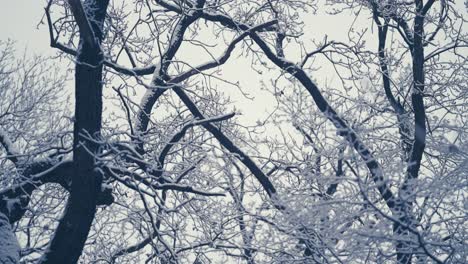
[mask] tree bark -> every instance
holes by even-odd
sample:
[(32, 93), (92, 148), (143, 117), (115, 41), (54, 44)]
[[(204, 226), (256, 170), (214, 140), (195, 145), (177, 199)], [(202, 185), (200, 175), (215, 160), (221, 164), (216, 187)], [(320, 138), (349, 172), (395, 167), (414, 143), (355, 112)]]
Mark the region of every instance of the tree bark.
[(8, 217), (1, 213), (0, 214), (0, 263), (5, 264), (14, 264), (19, 263), (19, 254), (20, 248), (18, 242), (10, 224)]
[(412, 263), (415, 243), (404, 242), (413, 240), (416, 244), (417, 239), (405, 226), (414, 228), (416, 224), (416, 220), (413, 214), (414, 195), (413, 194), (415, 181), (418, 177), (426, 142), (426, 116), (423, 95), (425, 84), (424, 55), (424, 21), (426, 13), (434, 1), (429, 1), (425, 7), (421, 0), (415, 0), (416, 15), (414, 22), (414, 34), (412, 46), (412, 58), (413, 86), (411, 98), (414, 114), (414, 139), (409, 156), (407, 168), (407, 174), (400, 190), (401, 204), (399, 212), (398, 219), (401, 223), (396, 222), (394, 225), (394, 233), (404, 239), (396, 243), (397, 259), (398, 264), (407, 264)]
[(103, 55), (100, 49), (100, 43), (103, 37), (102, 30), (108, 4), (108, 0), (89, 0), (84, 2), (87, 19), (92, 28), (95, 43), (89, 42), (89, 35), (86, 40), (80, 31), (80, 49), (76, 57), (75, 86), (75, 113), (73, 163), (74, 170), (69, 198), (62, 218), (50, 243), (49, 248), (41, 259), (40, 263), (76, 263), (82, 252), (95, 214), (98, 195), (101, 188), (102, 176), (95, 169), (94, 154), (98, 153), (98, 145), (88, 140), (84, 136), (99, 137), (101, 127), (102, 105), (102, 81)]

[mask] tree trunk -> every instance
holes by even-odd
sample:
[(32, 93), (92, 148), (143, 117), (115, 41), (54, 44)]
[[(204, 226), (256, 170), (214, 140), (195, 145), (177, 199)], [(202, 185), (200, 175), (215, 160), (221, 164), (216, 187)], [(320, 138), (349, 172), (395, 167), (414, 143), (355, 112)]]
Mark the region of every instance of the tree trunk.
[[(424, 30), (425, 8), (422, 1), (418, 0), (416, 3), (416, 16), (414, 22), (414, 34), (412, 46), (412, 60), (413, 82), (413, 88), (411, 98), (414, 114), (414, 140), (409, 157), (406, 177), (400, 190), (400, 199), (402, 204), (400, 208), (400, 214), (398, 218), (403, 225), (396, 223), (394, 229), (395, 234), (404, 240), (396, 243), (397, 261), (400, 264), (407, 264), (412, 263), (414, 248), (410, 242), (403, 241), (416, 241), (416, 237), (405, 226), (409, 226), (415, 229), (416, 223), (413, 215), (414, 193), (413, 195), (415, 182), (418, 177), (426, 142), (426, 117), (423, 93), (425, 88), (424, 53)], [(429, 9), (430, 5), (425, 7)]]
[(76, 263), (82, 253), (96, 210), (97, 198), (101, 188), (102, 176), (95, 169), (94, 154), (98, 153), (98, 145), (86, 139), (85, 137), (99, 137), (101, 126), (102, 104), (102, 81), (103, 55), (99, 47), (102, 39), (102, 30), (108, 2), (104, 0), (89, 0), (84, 3), (85, 8), (88, 7), (86, 13), (98, 44), (92, 45), (84, 40), (81, 34), (80, 49), (77, 56), (75, 79), (75, 110), (73, 164), (74, 170), (70, 194), (63, 217), (60, 222), (50, 244), (48, 249), (41, 260), (42, 263)]
[(19, 253), (20, 249), (15, 235), (10, 224), (8, 217), (2, 213), (0, 213), (0, 263), (7, 264), (14, 264), (19, 263)]

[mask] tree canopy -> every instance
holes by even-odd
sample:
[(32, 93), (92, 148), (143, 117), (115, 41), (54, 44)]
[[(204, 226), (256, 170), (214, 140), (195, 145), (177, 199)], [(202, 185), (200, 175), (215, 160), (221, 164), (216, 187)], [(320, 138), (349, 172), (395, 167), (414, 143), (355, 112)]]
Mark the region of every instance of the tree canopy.
[(466, 263), (467, 258), (468, 92), (466, 5), (454, 0), (346, 0), (172, 0), (110, 1), (106, 0), (46, 0), (40, 25), (48, 30), (51, 48), (58, 52), (52, 57), (17, 58), (12, 41), (0, 41), (0, 263), (351, 263)]

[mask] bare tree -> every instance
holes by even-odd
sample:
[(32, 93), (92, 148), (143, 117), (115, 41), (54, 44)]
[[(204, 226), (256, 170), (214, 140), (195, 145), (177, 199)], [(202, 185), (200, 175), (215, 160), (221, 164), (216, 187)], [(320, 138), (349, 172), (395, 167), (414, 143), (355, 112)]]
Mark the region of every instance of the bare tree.
[[(8, 250), (0, 259), (11, 262), (76, 263), (227, 263), (239, 261), (247, 263), (462, 263), (467, 256), (464, 206), (467, 168), (466, 63), (466, 35), (463, 16), (454, 1), (292, 1), (196, 0), (192, 1), (140, 0), (131, 2), (86, 0), (50, 1), (46, 3), (44, 21), (49, 31), (51, 46), (59, 51), (58, 56), (74, 63), (74, 115), (63, 114), (68, 104), (62, 78), (49, 76), (41, 63), (9, 67), (12, 53), (5, 47), (0, 65), (1, 103), (0, 110), (2, 157), (0, 227)], [(266, 118), (253, 125), (245, 125), (226, 87), (231, 87), (246, 100), (251, 99), (246, 91), (261, 88), (276, 104)], [(347, 34), (335, 38), (321, 35), (314, 21), (314, 15), (350, 21)], [(261, 84), (227, 72), (232, 63), (259, 76)], [(243, 113), (255, 119), (257, 113)]]

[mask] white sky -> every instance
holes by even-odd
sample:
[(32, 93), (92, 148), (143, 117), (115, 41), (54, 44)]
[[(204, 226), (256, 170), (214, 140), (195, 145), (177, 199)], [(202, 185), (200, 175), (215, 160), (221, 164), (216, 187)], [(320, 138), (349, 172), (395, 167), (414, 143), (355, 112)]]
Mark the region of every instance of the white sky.
[(37, 54), (50, 54), (54, 52), (49, 46), (48, 34), (46, 25), (41, 25), (38, 30), (37, 26), (44, 12), (44, 1), (34, 0), (3, 0), (0, 10), (0, 39), (3, 40), (11, 39), (17, 41), (17, 50), (23, 50), (23, 48), (27, 48), (29, 52)]

